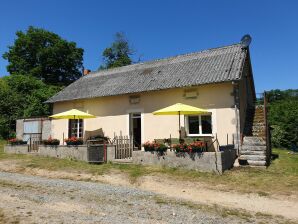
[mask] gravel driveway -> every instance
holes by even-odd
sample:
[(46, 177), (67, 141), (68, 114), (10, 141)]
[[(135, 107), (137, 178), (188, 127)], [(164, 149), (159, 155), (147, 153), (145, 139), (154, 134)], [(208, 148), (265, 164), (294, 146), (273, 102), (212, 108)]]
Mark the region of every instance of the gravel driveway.
[(0, 222), (5, 223), (13, 222), (28, 223), (202, 223), (206, 224), (211, 223), (245, 223), (245, 220), (236, 217), (228, 217), (224, 218), (212, 212), (207, 212), (191, 206), (183, 205), (179, 201), (167, 203), (157, 194), (139, 190), (132, 188), (113, 186), (99, 183), (76, 181), (61, 179), (50, 179), (42, 177), (20, 174), (4, 172), (0, 172)]

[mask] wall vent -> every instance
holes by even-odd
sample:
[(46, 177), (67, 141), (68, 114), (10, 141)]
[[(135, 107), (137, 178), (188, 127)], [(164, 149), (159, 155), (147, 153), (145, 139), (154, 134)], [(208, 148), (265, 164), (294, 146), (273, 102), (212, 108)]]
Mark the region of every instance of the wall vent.
[(130, 104), (139, 104), (140, 102), (140, 96), (138, 95), (132, 95), (134, 96), (129, 96), (129, 100)]

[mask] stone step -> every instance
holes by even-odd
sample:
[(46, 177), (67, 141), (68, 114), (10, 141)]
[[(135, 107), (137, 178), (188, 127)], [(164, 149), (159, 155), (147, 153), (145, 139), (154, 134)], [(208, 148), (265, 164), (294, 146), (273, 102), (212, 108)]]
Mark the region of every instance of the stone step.
[(266, 145), (266, 143), (262, 138), (253, 136), (245, 136), (243, 140), (243, 145), (258, 145), (262, 146)]
[(252, 133), (259, 134), (264, 134), (265, 136), (265, 130), (252, 130)]
[(247, 163), (251, 166), (266, 166), (266, 161), (257, 161), (247, 160)]
[(255, 161), (266, 161), (266, 156), (264, 155), (240, 155), (239, 159), (243, 160), (247, 160), (248, 162), (248, 160)]
[(264, 145), (245, 145), (243, 144), (241, 148), (241, 150), (246, 151), (266, 151), (266, 146)]
[(120, 164), (131, 164), (132, 163), (132, 159), (115, 159), (111, 162), (115, 163)]
[(257, 121), (264, 122), (265, 120), (264, 116), (254, 116), (253, 121)]
[(255, 111), (254, 115), (264, 116), (264, 111)]
[(265, 134), (265, 130), (257, 129), (253, 129), (252, 132), (254, 133), (255, 132), (257, 134)]
[(240, 155), (266, 155), (266, 152), (262, 151), (253, 151), (245, 150), (241, 150), (240, 153)]
[(253, 133), (252, 135), (255, 137), (263, 138), (265, 140), (266, 139), (266, 135), (264, 134)]
[(255, 117), (251, 120), (256, 121), (264, 121), (265, 120), (263, 116), (253, 116)]
[(257, 131), (260, 130), (265, 130), (265, 126), (261, 125), (254, 125), (253, 124), (252, 129)]
[(261, 138), (266, 139), (266, 134), (263, 132), (252, 132), (252, 134), (254, 137), (258, 137)]

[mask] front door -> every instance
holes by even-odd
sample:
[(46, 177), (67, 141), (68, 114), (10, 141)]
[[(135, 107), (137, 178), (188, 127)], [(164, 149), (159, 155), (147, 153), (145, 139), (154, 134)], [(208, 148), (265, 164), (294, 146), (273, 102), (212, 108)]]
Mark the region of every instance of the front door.
[(134, 144), (134, 149), (137, 148), (139, 150), (141, 150), (141, 144), (142, 146), (141, 137), (141, 113), (131, 113), (129, 114), (130, 118), (130, 136), (133, 140)]

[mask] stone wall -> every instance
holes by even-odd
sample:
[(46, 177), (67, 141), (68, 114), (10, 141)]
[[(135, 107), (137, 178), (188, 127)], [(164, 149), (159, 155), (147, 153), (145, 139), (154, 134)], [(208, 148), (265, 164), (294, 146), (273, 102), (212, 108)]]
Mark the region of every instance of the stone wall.
[[(193, 170), (212, 172), (221, 173), (225, 170), (230, 169), (233, 165), (234, 161), (236, 157), (236, 149), (225, 149), (224, 151), (218, 152), (206, 152), (190, 155), (186, 153), (182, 156), (178, 156), (172, 151), (167, 152), (164, 156), (159, 156), (155, 153), (148, 152), (142, 151), (132, 151), (132, 162), (136, 164), (153, 165), (157, 165), (169, 167), (176, 167)], [(36, 155), (44, 156), (49, 157), (73, 159), (76, 160), (90, 162), (90, 159), (87, 151), (91, 149), (86, 146), (88, 145), (76, 146), (50, 146), (40, 145), (38, 151), (34, 153)], [(15, 145), (17, 146), (6, 145), (4, 149), (6, 153), (23, 154), (31, 154), (33, 153), (28, 152), (28, 145)], [(115, 162), (115, 145), (106, 145), (106, 161)], [(104, 145), (97, 145), (97, 149), (103, 151)]]
[[(105, 156), (104, 154), (104, 145), (96, 145), (96, 149), (92, 149), (86, 145), (74, 146), (62, 146), (64, 145), (52, 146), (40, 145), (37, 152), (33, 154), (48, 157), (63, 158), (78, 160), (81, 161), (91, 162), (97, 162), (98, 159), (101, 163), (103, 157), (106, 156), (107, 161), (113, 161), (115, 157), (114, 155), (115, 151), (115, 145), (106, 145), (107, 153)], [(12, 146), (7, 144), (4, 148), (4, 152), (12, 154), (32, 154), (28, 150), (29, 145), (18, 145)], [(96, 150), (99, 150), (99, 153), (96, 153)], [(93, 159), (96, 158), (97, 160)]]
[(18, 119), (20, 120), (16, 120), (16, 138), (19, 139), (23, 139), (23, 134), (24, 124), (24, 120), (22, 119)]
[(111, 161), (111, 162), (115, 161), (115, 145), (108, 145), (107, 148), (107, 156), (106, 154), (107, 161)]
[(42, 156), (54, 157), (59, 158), (64, 158), (73, 159), (81, 161), (87, 161), (87, 147), (86, 145), (78, 146), (48, 146), (40, 145), (39, 147), (38, 154)]
[(28, 154), (29, 152), (29, 146), (27, 145), (13, 145), (15, 146), (9, 145), (5, 145), (4, 148), (4, 152), (10, 154)]
[(164, 156), (159, 156), (155, 153), (140, 151), (133, 151), (133, 163), (137, 164), (152, 165), (156, 165), (168, 167), (182, 168), (192, 170), (212, 172), (221, 173), (226, 170), (232, 167), (236, 156), (236, 150), (226, 150), (222, 152), (208, 152), (198, 153), (191, 155), (186, 153), (180, 156), (178, 156), (172, 151), (167, 152)]

